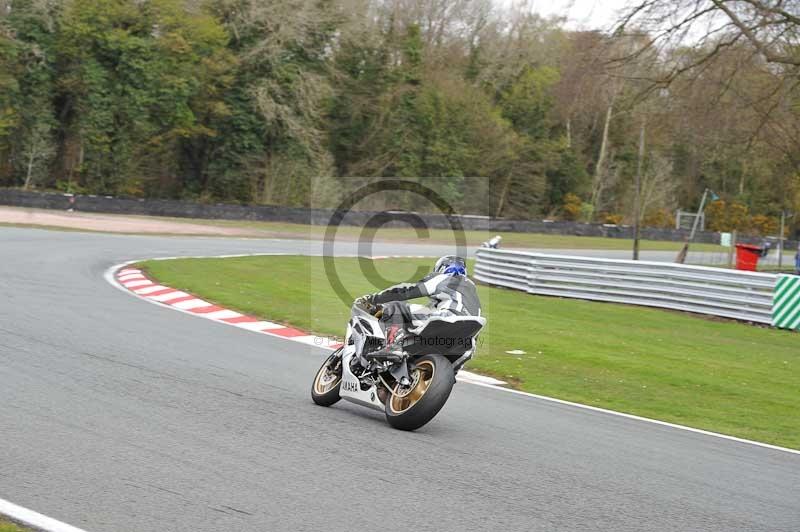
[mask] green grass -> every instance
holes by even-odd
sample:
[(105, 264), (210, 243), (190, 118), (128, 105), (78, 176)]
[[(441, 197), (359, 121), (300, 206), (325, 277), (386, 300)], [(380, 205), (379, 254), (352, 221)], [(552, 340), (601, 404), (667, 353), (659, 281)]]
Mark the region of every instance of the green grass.
[[(478, 353), (468, 369), (502, 378), (522, 390), (799, 449), (800, 445), (800, 334), (654, 309), (543, 297), (483, 286), (479, 289), (488, 323)], [(336, 297), (326, 278), (319, 257), (250, 257), (225, 259), (188, 259), (144, 262), (142, 266), (161, 282), (189, 291), (222, 305), (322, 334), (341, 335), (348, 316), (348, 307)], [(336, 266), (343, 284), (355, 296), (375, 290), (360, 271), (356, 259), (336, 259)], [(431, 267), (425, 260), (401, 259), (374, 262), (379, 273), (395, 282), (406, 280), (420, 267)], [(526, 351), (523, 355), (506, 354), (511, 350)]]
[(25, 532), (30, 529), (25, 529), (15, 524), (1, 518), (0, 519), (0, 532)]

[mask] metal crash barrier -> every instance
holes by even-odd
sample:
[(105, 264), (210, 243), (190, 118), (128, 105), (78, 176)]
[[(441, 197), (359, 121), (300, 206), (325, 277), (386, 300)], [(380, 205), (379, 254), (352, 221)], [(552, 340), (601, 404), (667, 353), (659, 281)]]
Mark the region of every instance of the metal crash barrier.
[(766, 324), (773, 324), (773, 297), (778, 275), (669, 263), (580, 257), (482, 248), (478, 251), (474, 277), (483, 283), (544, 295), (656, 307), (711, 315)]

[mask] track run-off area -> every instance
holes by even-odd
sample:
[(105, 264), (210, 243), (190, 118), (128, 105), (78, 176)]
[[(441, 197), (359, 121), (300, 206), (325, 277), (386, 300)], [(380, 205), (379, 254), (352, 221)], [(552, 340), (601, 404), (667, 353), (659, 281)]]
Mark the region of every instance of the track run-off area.
[[(414, 434), (392, 430), (380, 413), (341, 403), (327, 410), (313, 405), (308, 395), (312, 376), (327, 352), (323, 349), (251, 332), (149, 304), (121, 292), (103, 278), (112, 265), (150, 257), (269, 253), (320, 254), (321, 242), (111, 235), (0, 228), (0, 383), (0, 497), (88, 531), (351, 530), (392, 527), (422, 530), (731, 530), (796, 532), (800, 526), (800, 455), (466, 383), (458, 383), (447, 406), (433, 422)], [(450, 251), (447, 247), (374, 244), (373, 255), (439, 255)], [(356, 243), (340, 245), (339, 253), (358, 254)]]

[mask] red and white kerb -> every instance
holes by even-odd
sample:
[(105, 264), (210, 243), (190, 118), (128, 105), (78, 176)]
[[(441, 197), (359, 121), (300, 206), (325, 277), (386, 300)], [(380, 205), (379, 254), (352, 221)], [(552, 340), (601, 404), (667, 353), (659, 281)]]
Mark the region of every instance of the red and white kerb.
[(186, 292), (151, 281), (141, 270), (134, 268), (123, 268), (116, 272), (116, 279), (121, 285), (140, 297), (202, 317), (231, 325), (251, 331), (271, 335), (314, 346), (335, 349), (342, 345), (333, 339), (312, 335), (307, 332), (280, 324), (266, 321), (215, 305)]

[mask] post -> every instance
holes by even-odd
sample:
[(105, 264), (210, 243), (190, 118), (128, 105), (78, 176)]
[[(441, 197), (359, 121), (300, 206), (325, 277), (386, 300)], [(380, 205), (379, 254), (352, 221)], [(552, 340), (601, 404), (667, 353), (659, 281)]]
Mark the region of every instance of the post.
[(730, 247), (728, 251), (728, 268), (733, 268), (734, 262), (734, 258), (736, 250), (737, 236), (737, 231), (733, 230), (731, 233), (731, 243)]
[(784, 248), (784, 244), (785, 218), (785, 210), (782, 210), (781, 215), (780, 230), (778, 242), (778, 269), (780, 270), (782, 267), (783, 254)]
[(642, 216), (641, 209), (641, 185), (645, 144), (646, 123), (644, 119), (641, 126), (639, 144), (638, 164), (635, 179), (634, 217), (634, 232), (633, 255), (633, 260), (639, 260), (640, 236), (640, 221)]
[(703, 194), (700, 205), (693, 223), (692, 229), (689, 238), (689, 242), (693, 241), (697, 228), (701, 214), (703, 213), (709, 189), (707, 187)]
[(683, 247), (676, 258), (676, 263), (684, 263), (688, 255), (689, 245), (693, 240), (695, 235), (701, 214), (703, 213), (709, 189), (707, 187), (704, 191), (699, 208), (695, 217), (690, 234)]

